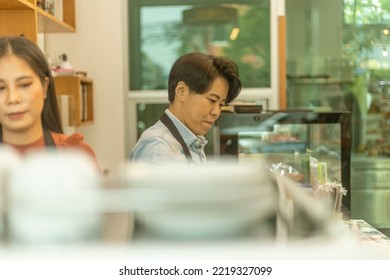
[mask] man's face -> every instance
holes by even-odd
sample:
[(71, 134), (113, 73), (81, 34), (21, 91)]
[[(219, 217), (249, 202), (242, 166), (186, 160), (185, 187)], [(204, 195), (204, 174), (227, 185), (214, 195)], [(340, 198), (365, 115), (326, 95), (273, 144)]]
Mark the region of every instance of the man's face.
[(181, 121), (196, 135), (205, 135), (213, 125), (220, 115), (221, 111), (221, 107), (225, 104), (227, 97), (229, 86), (227, 80), (219, 76), (215, 80), (212, 84), (211, 88), (206, 92), (202, 94), (198, 94), (189, 91), (187, 86), (182, 98), (182, 107)]

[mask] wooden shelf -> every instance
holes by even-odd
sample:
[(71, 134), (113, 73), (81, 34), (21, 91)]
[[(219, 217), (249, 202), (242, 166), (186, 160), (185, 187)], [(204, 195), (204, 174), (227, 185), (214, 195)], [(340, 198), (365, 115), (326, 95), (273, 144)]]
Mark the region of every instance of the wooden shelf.
[(94, 119), (93, 104), (93, 80), (88, 78), (81, 77), (75, 76), (55, 76), (54, 79), (56, 91), (57, 96), (65, 95), (69, 97), (69, 126), (79, 126), (87, 124), (92, 123)]
[(37, 33), (54, 33), (75, 32), (76, 30), (75, 13), (75, 0), (62, 0), (62, 19), (57, 18), (51, 14), (36, 6), (36, 0), (0, 0), (0, 35), (20, 35), (22, 34), (27, 38), (37, 43)]
[(5, 10), (26, 9), (26, 7), (30, 7), (30, 9), (34, 9), (36, 1), (32, 0), (0, 0), (0, 8), (1, 10)]
[(69, 23), (62, 21), (58, 19), (52, 15), (38, 8), (37, 10), (38, 20), (38, 33), (60, 33), (75, 32), (76, 30), (74, 22), (74, 19), (72, 25)]

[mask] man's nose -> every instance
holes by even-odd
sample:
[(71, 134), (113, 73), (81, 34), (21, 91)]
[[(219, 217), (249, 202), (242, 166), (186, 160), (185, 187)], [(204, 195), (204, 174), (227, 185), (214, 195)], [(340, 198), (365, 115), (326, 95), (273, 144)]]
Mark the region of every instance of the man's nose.
[(221, 112), (221, 106), (218, 104), (214, 106), (211, 112), (212, 115), (216, 115), (218, 116)]

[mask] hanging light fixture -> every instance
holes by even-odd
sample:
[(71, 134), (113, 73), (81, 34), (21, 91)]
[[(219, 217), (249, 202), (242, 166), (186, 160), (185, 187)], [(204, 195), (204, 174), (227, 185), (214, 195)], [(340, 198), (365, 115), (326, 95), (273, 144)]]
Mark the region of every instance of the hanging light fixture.
[(183, 22), (187, 24), (217, 24), (232, 23), (237, 22), (238, 18), (238, 12), (236, 8), (224, 6), (202, 6), (198, 7), (194, 7), (183, 11)]
[(194, 7), (183, 11), (183, 23), (187, 24), (196, 25), (214, 25), (229, 24), (233, 24), (233, 28), (231, 30), (229, 35), (229, 39), (233, 41), (237, 39), (240, 32), (237, 22), (238, 22), (238, 10), (233, 7), (218, 5), (211, 6), (204, 6)]

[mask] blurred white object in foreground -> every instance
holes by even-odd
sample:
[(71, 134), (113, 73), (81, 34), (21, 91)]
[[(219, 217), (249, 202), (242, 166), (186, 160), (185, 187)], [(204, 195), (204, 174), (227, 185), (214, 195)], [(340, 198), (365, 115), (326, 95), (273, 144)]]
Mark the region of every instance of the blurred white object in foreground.
[(20, 156), (16, 150), (9, 146), (4, 145), (0, 145), (0, 239), (5, 239), (4, 232), (4, 225), (7, 213), (7, 208), (9, 203), (7, 199), (8, 190), (7, 186), (9, 178), (9, 173), (21, 164), (21, 160)]
[(20, 166), (11, 171), (9, 179), (9, 233), (11, 242), (26, 244), (48, 244), (61, 242), (65, 243), (91, 239), (99, 229), (101, 223), (99, 215), (91, 210), (100, 203), (94, 191), (100, 184), (99, 174), (93, 161), (84, 153), (71, 150), (47, 150), (33, 152), (27, 155)]
[(307, 193), (291, 180), (273, 175), (267, 170), (255, 164), (240, 164), (236, 162), (224, 161), (205, 166), (201, 165), (192, 166), (174, 164), (162, 166), (129, 163), (124, 172), (127, 185), (132, 189), (134, 212), (142, 233), (149, 236), (182, 239), (217, 238), (249, 235), (266, 238), (285, 240), (289, 237), (298, 236), (307, 236), (323, 232), (328, 217), (326, 211), (319, 206)]
[[(175, 164), (160, 166), (129, 164), (126, 171), (127, 183), (133, 190), (133, 194), (137, 197), (134, 207), (137, 219), (153, 234), (161, 236), (177, 238), (201, 238), (231, 236), (252, 228), (263, 218), (270, 216), (275, 210), (275, 204), (276, 192), (269, 177), (257, 168), (242, 165), (219, 163), (207, 166), (199, 166), (179, 165)], [(261, 199), (265, 197), (270, 199)]]

